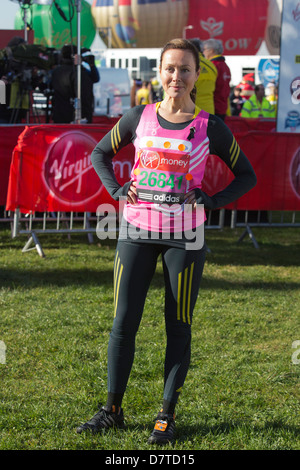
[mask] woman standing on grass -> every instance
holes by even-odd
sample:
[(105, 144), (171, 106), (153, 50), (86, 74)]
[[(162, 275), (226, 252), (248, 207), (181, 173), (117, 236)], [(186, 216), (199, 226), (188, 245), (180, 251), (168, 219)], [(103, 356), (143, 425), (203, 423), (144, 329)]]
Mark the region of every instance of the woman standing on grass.
[[(190, 361), (192, 316), (199, 289), (205, 258), (205, 246), (199, 235), (205, 219), (204, 209), (214, 209), (222, 207), (240, 197), (255, 185), (256, 179), (252, 167), (227, 127), (220, 119), (195, 107), (193, 99), (193, 89), (200, 72), (198, 51), (188, 40), (176, 39), (166, 44), (161, 53), (160, 74), (165, 96), (163, 101), (153, 104), (137, 106), (126, 113), (113, 128), (97, 145), (92, 154), (92, 161), (95, 169), (105, 187), (114, 199), (126, 198), (121, 231), (116, 250), (114, 270), (114, 319), (108, 347), (108, 392), (106, 405), (89, 421), (77, 428), (78, 433), (88, 430), (94, 432), (113, 427), (124, 427), (123, 410), (121, 406), (133, 362), (135, 347), (135, 338), (142, 316), (146, 295), (156, 268), (158, 256), (162, 256), (165, 284), (165, 317), (167, 341), (165, 361), (163, 398), (162, 407), (155, 421), (155, 425), (148, 442), (162, 444), (173, 441), (175, 428), (174, 411), (187, 374)], [(217, 154), (233, 172), (235, 178), (225, 189), (210, 197), (200, 189), (208, 153)], [(112, 160), (118, 150), (132, 142), (135, 147), (135, 159), (130, 181), (122, 187), (117, 181), (113, 169)]]

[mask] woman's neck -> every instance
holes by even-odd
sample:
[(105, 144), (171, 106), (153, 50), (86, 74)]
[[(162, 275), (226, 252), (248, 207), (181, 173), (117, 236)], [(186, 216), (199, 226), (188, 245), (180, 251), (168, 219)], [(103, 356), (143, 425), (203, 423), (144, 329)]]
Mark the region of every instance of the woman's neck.
[(189, 120), (193, 119), (195, 111), (195, 105), (191, 99), (185, 102), (180, 101), (172, 99), (173, 98), (166, 97), (161, 103), (158, 109), (159, 115), (165, 119), (171, 122), (177, 123), (189, 121)]

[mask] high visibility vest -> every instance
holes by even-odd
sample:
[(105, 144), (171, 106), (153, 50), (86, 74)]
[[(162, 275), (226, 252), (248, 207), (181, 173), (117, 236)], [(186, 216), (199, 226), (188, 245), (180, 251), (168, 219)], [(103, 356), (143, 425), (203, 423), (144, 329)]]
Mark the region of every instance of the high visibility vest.
[(196, 99), (195, 103), (197, 107), (211, 114), (215, 114), (214, 99), (214, 94), (216, 82), (217, 77), (218, 73), (217, 69), (213, 63), (209, 60), (200, 55), (200, 74), (197, 81), (195, 85), (197, 90)]
[(149, 104), (150, 102), (149, 98), (150, 96), (150, 92), (148, 89), (142, 88), (138, 90), (137, 93), (138, 104)]
[(249, 118), (268, 117), (268, 118), (275, 117), (275, 107), (271, 105), (269, 101), (264, 97), (261, 104), (257, 99), (255, 94), (251, 98), (244, 103), (242, 110), (240, 114), (241, 117)]
[(19, 80), (17, 78), (11, 85), (11, 90), (9, 107), (12, 109), (24, 109), (28, 110), (29, 108), (29, 93), (27, 89), (23, 89), (21, 84)]

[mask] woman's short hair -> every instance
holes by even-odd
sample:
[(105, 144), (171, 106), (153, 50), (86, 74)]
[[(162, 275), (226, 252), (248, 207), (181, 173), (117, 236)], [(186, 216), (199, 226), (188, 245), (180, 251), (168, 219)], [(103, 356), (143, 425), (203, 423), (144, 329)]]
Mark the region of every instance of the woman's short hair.
[(193, 54), (195, 61), (196, 67), (196, 71), (200, 70), (200, 65), (199, 52), (195, 46), (188, 40), (180, 38), (170, 40), (168, 43), (166, 43), (161, 52), (160, 59), (160, 65), (161, 67), (162, 63), (163, 56), (166, 51), (176, 49), (189, 51)]

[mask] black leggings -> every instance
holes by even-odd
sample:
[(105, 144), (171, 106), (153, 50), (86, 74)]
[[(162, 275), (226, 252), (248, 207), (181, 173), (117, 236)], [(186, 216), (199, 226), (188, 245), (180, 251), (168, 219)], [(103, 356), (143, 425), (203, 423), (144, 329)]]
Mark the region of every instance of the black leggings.
[(158, 256), (162, 255), (163, 268), (165, 283), (165, 319), (167, 339), (164, 378), (164, 399), (169, 402), (176, 403), (187, 373), (190, 361), (192, 316), (200, 285), (205, 259), (205, 246), (200, 250), (188, 250), (161, 244), (156, 244), (119, 240), (116, 251), (114, 271), (114, 320), (108, 347), (108, 392), (112, 394), (123, 394), (126, 388), (134, 357), (135, 347), (135, 338), (141, 320), (147, 293), (156, 268)]

